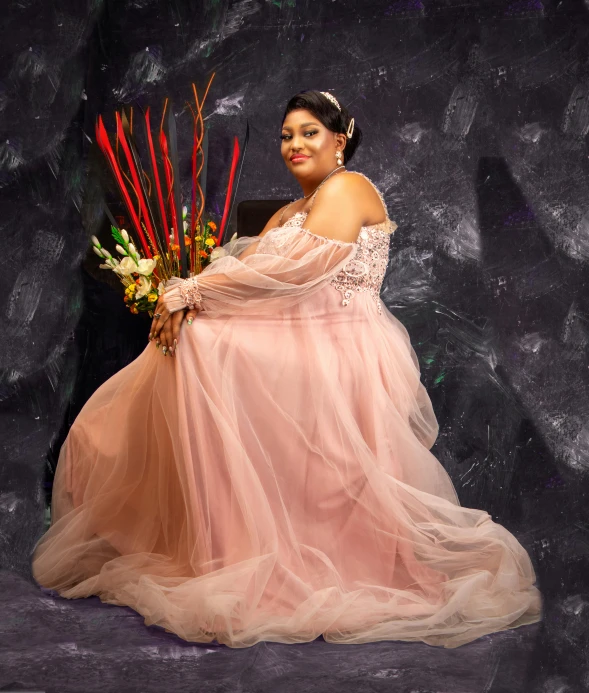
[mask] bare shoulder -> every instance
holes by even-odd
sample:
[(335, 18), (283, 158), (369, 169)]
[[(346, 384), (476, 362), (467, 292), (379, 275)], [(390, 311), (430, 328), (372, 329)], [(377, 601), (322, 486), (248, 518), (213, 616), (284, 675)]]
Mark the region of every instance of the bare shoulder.
[(358, 202), (363, 208), (365, 212), (365, 225), (377, 224), (383, 221), (389, 216), (380, 194), (373, 182), (366, 176), (358, 172), (348, 171), (346, 178), (350, 181), (350, 185), (354, 182)]
[(327, 180), (318, 192), (312, 208), (305, 222), (305, 227), (315, 234), (346, 242), (355, 242), (362, 226), (381, 222), (386, 215), (379, 195), (371, 183), (361, 175), (357, 175), (352, 172), (347, 172), (343, 174), (338, 174)]

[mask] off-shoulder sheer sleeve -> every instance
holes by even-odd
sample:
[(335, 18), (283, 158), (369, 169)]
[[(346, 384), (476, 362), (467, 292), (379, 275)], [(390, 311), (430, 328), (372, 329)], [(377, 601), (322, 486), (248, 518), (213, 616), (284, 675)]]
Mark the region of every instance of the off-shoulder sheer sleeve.
[[(187, 307), (195, 307), (211, 317), (236, 314), (244, 315), (267, 314), (292, 306), (322, 287), (356, 254), (357, 244), (337, 241), (312, 233), (303, 228), (290, 226), (274, 229), (261, 238), (236, 239), (225, 246), (229, 254), (214, 261), (200, 275), (188, 279), (172, 278), (166, 282), (163, 302), (171, 313)], [(238, 255), (256, 242), (255, 252), (240, 259)]]

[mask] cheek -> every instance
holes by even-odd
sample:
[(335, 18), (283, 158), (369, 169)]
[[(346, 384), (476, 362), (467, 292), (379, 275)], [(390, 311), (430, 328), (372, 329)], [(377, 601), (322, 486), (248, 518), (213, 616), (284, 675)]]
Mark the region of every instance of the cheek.
[(314, 137), (309, 143), (309, 148), (315, 152), (319, 154), (327, 154), (329, 150), (329, 143), (326, 137)]

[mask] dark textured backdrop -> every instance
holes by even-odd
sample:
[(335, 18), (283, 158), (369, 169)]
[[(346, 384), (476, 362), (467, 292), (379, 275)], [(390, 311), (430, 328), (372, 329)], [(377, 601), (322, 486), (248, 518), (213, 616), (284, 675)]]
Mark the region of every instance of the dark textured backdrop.
[[(589, 161), (589, 3), (559, 1), (281, 0), (20, 0), (3, 2), (0, 17), (0, 304), (5, 330), (1, 351), (0, 582), (0, 689), (62, 691), (358, 691), (554, 693), (589, 690), (589, 288)], [(185, 172), (189, 157), (191, 81), (202, 91), (212, 71), (217, 72), (205, 108), (210, 129), (209, 212), (221, 214), (233, 134), (243, 137), (247, 117), (251, 133), (237, 200), (300, 197), (300, 191), (279, 157), (280, 118), (288, 98), (301, 89), (331, 90), (347, 106), (366, 136), (349, 168), (364, 172), (381, 188), (397, 226), (382, 298), (409, 330), (441, 426), (434, 452), (452, 476), (463, 505), (484, 508), (519, 537), (531, 554), (545, 599), (545, 620), (537, 626), (489, 636), (453, 652), (399, 643), (338, 647), (319, 642), (303, 646), (260, 645), (243, 652), (194, 646), (149, 627), (129, 610), (102, 605), (95, 599), (66, 602), (41, 592), (30, 578), (30, 553), (44, 526), (45, 499), (60, 445), (75, 415), (95, 388), (145, 349), (148, 322), (124, 310), (119, 292), (103, 282), (96, 255), (88, 254), (89, 236), (100, 228), (89, 176), (96, 113), (111, 114), (122, 103), (159, 107), (166, 95), (174, 99)]]

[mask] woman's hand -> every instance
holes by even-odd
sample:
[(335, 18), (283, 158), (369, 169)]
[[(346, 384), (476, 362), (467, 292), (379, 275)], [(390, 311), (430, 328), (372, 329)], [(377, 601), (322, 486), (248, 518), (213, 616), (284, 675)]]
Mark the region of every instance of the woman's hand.
[(163, 354), (174, 356), (178, 345), (180, 334), (181, 323), (186, 319), (190, 325), (198, 312), (195, 308), (190, 310), (186, 309), (180, 310), (170, 313), (165, 306), (163, 296), (159, 297), (150, 329), (149, 340), (155, 342), (157, 349), (161, 346)]

